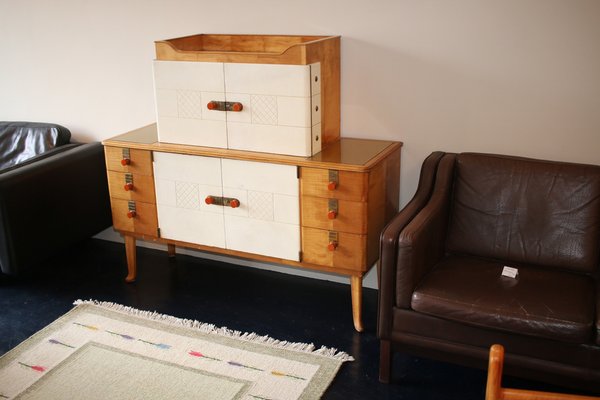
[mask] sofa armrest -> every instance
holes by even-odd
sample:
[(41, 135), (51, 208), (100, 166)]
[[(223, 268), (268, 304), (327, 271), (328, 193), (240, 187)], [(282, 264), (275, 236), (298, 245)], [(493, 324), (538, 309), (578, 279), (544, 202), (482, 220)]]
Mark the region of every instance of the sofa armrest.
[(433, 190), (438, 163), (445, 153), (441, 152), (434, 152), (425, 159), (422, 165), (417, 189), (414, 196), (409, 202), (387, 225), (383, 230), (380, 239), (380, 254), (378, 266), (379, 292), (379, 318), (380, 324), (388, 324), (390, 320), (395, 290), (395, 278), (396, 270), (395, 266), (398, 252), (398, 242), (399, 234), (404, 228), (427, 203)]
[(67, 150), (11, 170), (0, 175), (0, 266), (3, 273), (16, 274), (21, 272), (52, 254), (65, 248), (110, 226), (111, 218), (103, 148), (100, 143), (90, 143), (73, 147)]
[(396, 306), (408, 309), (410, 308), (412, 294), (424, 275), (443, 257), (445, 250), (445, 244), (449, 215), (455, 159), (455, 154), (447, 154), (439, 163), (435, 186), (430, 201), (412, 220), (399, 235), (398, 242), (398, 254), (396, 262)]

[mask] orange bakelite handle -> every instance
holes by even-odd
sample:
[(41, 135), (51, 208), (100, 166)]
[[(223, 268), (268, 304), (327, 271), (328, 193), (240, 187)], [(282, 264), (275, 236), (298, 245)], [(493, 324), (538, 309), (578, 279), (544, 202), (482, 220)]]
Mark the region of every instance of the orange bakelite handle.
[(231, 104), (231, 111), (238, 112), (242, 111), (243, 109), (243, 107), (242, 103), (236, 102), (235, 102)]
[(207, 107), (209, 110), (213, 110), (218, 109), (219, 105), (216, 101), (209, 101), (211, 102), (207, 103)]
[(335, 220), (337, 216), (337, 212), (334, 210), (329, 210), (327, 214), (328, 219), (333, 220), (334, 218)]
[(124, 158), (121, 160), (121, 164), (124, 166), (130, 165), (131, 161), (129, 158)]
[(128, 218), (132, 218), (136, 217), (136, 212), (134, 211), (128, 211), (127, 216)]
[(133, 183), (126, 183), (124, 186), (124, 190), (127, 191), (133, 190), (134, 186)]
[(328, 251), (335, 251), (338, 246), (338, 243), (334, 241), (331, 241), (327, 246)]
[(235, 199), (234, 199), (232, 200), (231, 200), (229, 204), (231, 208), (237, 208), (241, 205), (240, 204), (239, 200)]
[(215, 198), (212, 196), (207, 196), (205, 199), (205, 203), (208, 205), (214, 204), (215, 202)]
[(336, 189), (337, 187), (337, 182), (336, 182), (333, 181), (329, 182), (327, 186), (328, 190), (332, 191)]

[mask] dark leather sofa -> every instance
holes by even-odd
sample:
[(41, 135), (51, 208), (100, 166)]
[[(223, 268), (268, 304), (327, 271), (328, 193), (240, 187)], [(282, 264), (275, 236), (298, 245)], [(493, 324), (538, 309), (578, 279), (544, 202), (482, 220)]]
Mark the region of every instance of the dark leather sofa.
[(25, 122), (0, 122), (0, 266), (2, 274), (13, 275), (29, 274), (41, 261), (110, 226), (111, 217), (102, 144), (96, 142), (85, 144), (71, 142), (71, 132), (60, 125)]
[[(435, 152), (424, 161), (417, 190), (413, 198), (386, 227), (381, 236), (378, 330), (381, 345), (380, 380), (388, 383), (391, 378), (391, 357), (395, 351), (486, 369), (489, 347), (497, 342), (506, 348), (505, 370), (507, 374), (600, 392), (600, 166), (564, 163), (495, 155), (470, 153), (454, 154)], [(518, 269), (517, 278), (501, 276), (504, 265)]]

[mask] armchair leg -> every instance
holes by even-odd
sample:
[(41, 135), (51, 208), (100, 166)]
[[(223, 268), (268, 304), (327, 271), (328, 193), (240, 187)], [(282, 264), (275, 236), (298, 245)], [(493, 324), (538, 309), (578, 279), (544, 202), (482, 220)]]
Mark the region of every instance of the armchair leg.
[(390, 382), (391, 372), (392, 353), (391, 344), (390, 340), (380, 340), (380, 362), (379, 381), (386, 384)]

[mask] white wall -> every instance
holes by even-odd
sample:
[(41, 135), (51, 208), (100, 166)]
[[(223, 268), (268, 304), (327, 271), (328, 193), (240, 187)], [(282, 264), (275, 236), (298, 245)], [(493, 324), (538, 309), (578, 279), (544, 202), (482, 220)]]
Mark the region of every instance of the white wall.
[[(404, 141), (400, 199), (404, 205), (415, 191), (420, 163), (433, 150), (490, 152), (600, 164), (600, 0), (304, 0), (300, 1), (262, 0), (195, 1), (119, 0), (88, 1), (82, 0), (0, 0), (0, 120), (30, 120), (56, 122), (69, 127), (79, 141), (101, 140), (154, 121), (151, 64), (154, 54), (153, 41), (200, 33), (337, 34), (342, 36), (342, 136)], [(374, 287), (373, 273), (365, 283)]]

